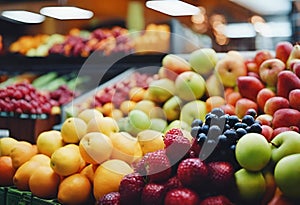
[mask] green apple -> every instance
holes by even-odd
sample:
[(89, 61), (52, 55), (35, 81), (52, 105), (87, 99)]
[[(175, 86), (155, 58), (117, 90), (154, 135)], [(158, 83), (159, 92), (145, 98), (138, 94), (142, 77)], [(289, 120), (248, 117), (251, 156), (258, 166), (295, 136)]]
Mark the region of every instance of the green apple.
[(174, 81), (171, 80), (166, 78), (162, 78), (162, 79), (155, 80), (153, 81), (149, 84), (148, 93), (150, 97), (150, 99), (156, 102), (161, 103), (165, 102), (167, 100), (174, 95), (175, 91), (175, 85)]
[(235, 152), (238, 163), (244, 168), (251, 171), (258, 171), (263, 169), (269, 162), (271, 158), (272, 151), (270, 145), (264, 136), (260, 134), (256, 133), (248, 133), (238, 140)]
[(149, 128), (150, 130), (154, 130), (162, 132), (164, 132), (165, 128), (166, 130), (167, 125), (167, 121), (163, 119), (159, 118), (152, 118), (150, 119), (151, 123), (151, 124)]
[(164, 111), (166, 115), (167, 120), (172, 121), (178, 119), (179, 119), (180, 113), (182, 102), (182, 100), (177, 96), (173, 96), (164, 103), (163, 108)]
[(210, 73), (214, 68), (218, 60), (218, 58), (217, 54), (215, 50), (211, 48), (202, 48), (197, 50), (196, 50), (191, 53), (189, 58), (189, 62), (193, 70), (202, 75), (205, 75)]
[(273, 138), (271, 142), (272, 154), (271, 158), (274, 163), (276, 163), (282, 158), (288, 155), (293, 154), (300, 153), (300, 134), (294, 131), (287, 131), (280, 133)]
[(173, 128), (182, 128), (180, 129), (189, 131), (191, 130), (191, 126), (184, 121), (179, 120), (175, 120), (170, 123), (169, 124), (166, 128), (164, 132), (166, 133), (169, 130)]
[(175, 83), (176, 94), (182, 99), (186, 101), (196, 100), (199, 99), (205, 94), (206, 90), (206, 84), (204, 78), (199, 74), (195, 72), (191, 71), (186, 71), (177, 76)]
[(190, 127), (192, 123), (195, 119), (200, 119), (203, 121), (205, 120), (205, 116), (207, 113), (206, 104), (204, 101), (200, 100), (194, 100), (183, 105), (182, 110), (181, 108), (180, 119), (181, 121), (185, 121)]
[(138, 110), (140, 110), (144, 112), (149, 116), (151, 112), (156, 106), (154, 102), (150, 100), (143, 100), (136, 102), (136, 103), (133, 109)]
[(275, 167), (274, 172), (275, 181), (277, 185), (282, 192), (285, 196), (297, 199), (300, 199), (300, 185), (299, 187), (300, 181), (300, 155), (299, 153), (297, 154), (293, 154), (286, 156), (279, 160)]
[(151, 121), (148, 115), (144, 112), (140, 110), (133, 110), (129, 112), (128, 117), (124, 118), (123, 119), (118, 121), (118, 125), (123, 129), (120, 129), (129, 133), (134, 136), (135, 136), (141, 131), (147, 129), (149, 129), (151, 125)]
[(246, 202), (257, 202), (261, 200), (265, 193), (266, 189), (266, 183), (263, 175), (262, 172), (257, 172), (249, 171), (243, 168), (234, 173), (235, 178), (236, 186), (238, 190), (240, 199)]

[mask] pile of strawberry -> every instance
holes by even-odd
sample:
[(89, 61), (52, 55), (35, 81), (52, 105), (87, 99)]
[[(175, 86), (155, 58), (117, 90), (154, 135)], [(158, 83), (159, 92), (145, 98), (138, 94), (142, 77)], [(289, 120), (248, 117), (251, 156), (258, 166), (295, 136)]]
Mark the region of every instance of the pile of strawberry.
[(102, 198), (97, 200), (97, 205), (117, 205), (121, 204), (142, 205), (208, 205), (232, 205), (235, 197), (230, 194), (237, 192), (233, 191), (235, 185), (234, 176), (234, 167), (230, 162), (224, 161), (213, 161), (207, 162), (202, 160), (198, 157), (194, 157), (194, 148), (179, 128), (173, 128), (167, 132), (164, 138), (165, 149), (148, 153), (139, 161), (133, 165), (135, 172), (125, 176), (120, 183), (119, 191), (106, 194)]

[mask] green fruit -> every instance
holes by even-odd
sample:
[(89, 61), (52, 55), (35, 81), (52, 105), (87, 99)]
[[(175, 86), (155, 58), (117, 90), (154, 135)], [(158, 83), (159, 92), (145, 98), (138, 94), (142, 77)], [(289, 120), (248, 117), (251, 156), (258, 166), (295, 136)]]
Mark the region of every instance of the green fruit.
[(135, 128), (143, 130), (148, 129), (150, 127), (151, 123), (149, 116), (147, 114), (140, 110), (133, 110), (129, 112), (128, 117), (130, 124)]
[(189, 62), (193, 70), (200, 74), (204, 75), (210, 73), (214, 68), (218, 60), (218, 58), (217, 54), (215, 50), (211, 48), (202, 48), (192, 52), (190, 55)]
[(235, 149), (236, 158), (239, 164), (246, 169), (252, 171), (258, 171), (262, 169), (269, 163), (271, 156), (271, 148), (268, 142), (264, 136), (260, 134), (256, 133), (249, 133), (240, 138), (236, 145), (236, 151)]

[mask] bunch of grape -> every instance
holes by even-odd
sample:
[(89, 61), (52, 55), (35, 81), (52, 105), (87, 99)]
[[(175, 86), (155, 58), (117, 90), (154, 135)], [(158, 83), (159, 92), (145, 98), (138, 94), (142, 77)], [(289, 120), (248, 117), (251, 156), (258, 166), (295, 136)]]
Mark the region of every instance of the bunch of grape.
[(193, 154), (199, 156), (202, 160), (210, 162), (211, 161), (228, 161), (238, 168), (239, 166), (235, 158), (235, 149), (237, 141), (244, 135), (248, 133), (261, 133), (262, 130), (260, 122), (256, 121), (255, 118), (257, 115), (256, 111), (252, 109), (248, 110), (245, 116), (241, 119), (234, 115), (229, 115), (225, 114), (223, 110), (219, 108), (216, 108), (206, 115), (204, 122), (199, 119), (194, 120), (192, 124), (191, 135), (195, 138), (195, 142), (200, 148), (197, 153)]

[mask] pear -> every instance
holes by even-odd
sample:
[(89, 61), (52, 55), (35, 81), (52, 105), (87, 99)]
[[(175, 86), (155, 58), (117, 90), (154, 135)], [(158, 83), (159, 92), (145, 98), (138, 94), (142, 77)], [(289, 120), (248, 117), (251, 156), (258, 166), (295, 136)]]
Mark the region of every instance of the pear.
[(291, 69), (291, 66), (292, 62), (298, 59), (299, 61), (300, 57), (300, 45), (296, 44), (293, 48), (286, 63), (287, 65), (286, 64), (287, 69)]

